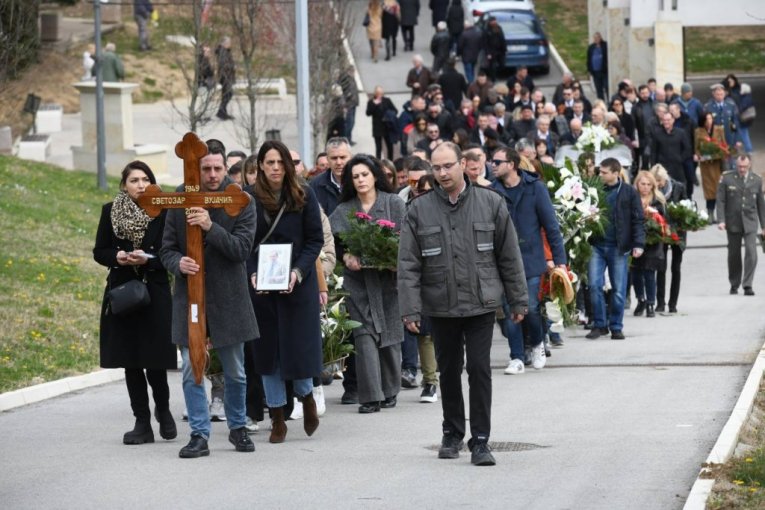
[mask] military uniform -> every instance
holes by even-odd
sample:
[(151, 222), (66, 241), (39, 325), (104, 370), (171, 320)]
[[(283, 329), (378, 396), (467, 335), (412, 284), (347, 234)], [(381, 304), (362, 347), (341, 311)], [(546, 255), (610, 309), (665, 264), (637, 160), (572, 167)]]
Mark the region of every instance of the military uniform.
[(729, 280), (732, 291), (742, 284), (742, 269), (740, 247), (743, 238), (745, 247), (745, 252), (743, 272), (743, 288), (751, 288), (757, 262), (756, 239), (759, 228), (765, 228), (765, 200), (762, 189), (762, 178), (750, 170), (742, 178), (737, 170), (724, 172), (717, 190), (717, 216), (720, 222), (725, 224), (728, 241), (728, 266)]

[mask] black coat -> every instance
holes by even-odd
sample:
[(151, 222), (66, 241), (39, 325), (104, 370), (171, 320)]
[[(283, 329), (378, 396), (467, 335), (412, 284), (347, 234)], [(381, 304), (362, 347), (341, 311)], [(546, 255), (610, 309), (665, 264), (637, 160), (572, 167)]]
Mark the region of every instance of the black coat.
[(492, 59), (499, 61), (501, 65), (504, 65), (504, 60), (507, 49), (505, 36), (500, 26), (497, 26), (497, 30), (495, 31), (489, 29), (485, 32), (484, 39), (485, 52), (493, 57)]
[(669, 133), (662, 127), (654, 130), (651, 140), (651, 165), (661, 163), (666, 169), (671, 177), (685, 185), (686, 181), (684, 170), (683, 163), (691, 154), (691, 149), (686, 132), (680, 128), (675, 128)]
[(310, 186), (314, 193), (320, 206), (321, 206), (326, 215), (330, 216), (336, 207), (337, 208), (340, 192), (336, 185), (331, 181), (331, 169), (314, 178), (310, 182)]
[(443, 94), (445, 99), (451, 101), (455, 108), (459, 108), (462, 100), (467, 91), (468, 84), (464, 76), (455, 69), (447, 67), (439, 77), (438, 82), (441, 86)]
[[(274, 374), (278, 364), (283, 380), (303, 379), (318, 376), (322, 369), (322, 347), (318, 282), (315, 266), (324, 242), (319, 206), (314, 194), (309, 187), (304, 187), (306, 194), (306, 204), (301, 211), (284, 213), (268, 239), (266, 244), (293, 243), (291, 267), (300, 269), (303, 276), (302, 283), (296, 285), (290, 294), (275, 292), (259, 294), (249, 284), (250, 296), (260, 329), (260, 338), (253, 343), (255, 372), (264, 375)], [(270, 227), (266, 220), (266, 214), (260, 202), (256, 200), (257, 226), (253, 251), (247, 262), (248, 276), (257, 271), (257, 248)]]
[(391, 110), (397, 114), (397, 110), (390, 99), (384, 96), (379, 104), (375, 104), (373, 99), (369, 99), (366, 108), (366, 115), (372, 117), (372, 130), (373, 137), (381, 137), (396, 136), (395, 128), (393, 131), (387, 129), (383, 119), (387, 111)]
[[(177, 365), (176, 349), (171, 340), (172, 303), (168, 275), (159, 257), (151, 259), (143, 266), (120, 266), (116, 259), (117, 252), (121, 250), (129, 252), (135, 249), (131, 241), (117, 238), (112, 227), (111, 218), (112, 202), (103, 206), (97, 232), (93, 255), (96, 262), (110, 269), (101, 309), (100, 322), (100, 366), (104, 368), (116, 368), (175, 369)], [(145, 276), (151, 300), (151, 305), (122, 317), (112, 315), (107, 308), (107, 293), (110, 288), (116, 287), (130, 280), (143, 278)], [(159, 217), (150, 222), (140, 247), (143, 251), (157, 255), (161, 246), (166, 214), (164, 210)]]
[[(601, 72), (606, 73), (608, 72), (608, 52), (607, 45), (606, 41), (601, 41), (600, 45), (602, 53), (602, 67)], [(587, 67), (589, 73), (594, 73), (592, 58), (596, 47), (595, 43), (593, 43), (588, 46), (587, 55)]]
[(449, 34), (453, 36), (458, 36), (464, 31), (464, 11), (461, 0), (452, 0), (447, 13), (447, 26)]
[(436, 27), (437, 23), (441, 21), (446, 21), (447, 16), (447, 12), (449, 5), (449, 0), (429, 0), (429, 6), (432, 11), (432, 26)]
[(420, 9), (420, 0), (399, 0), (401, 15), (400, 24), (403, 26), (413, 26), (417, 25), (417, 21)]
[(382, 18), (382, 36), (384, 39), (390, 37), (396, 38), (399, 30), (399, 20), (396, 14), (386, 11), (388, 10), (383, 9)]
[(479, 28), (474, 26), (464, 31), (463, 31), (458, 40), (458, 45), (457, 54), (459, 54), (463, 62), (475, 64), (478, 60), (480, 53), (483, 49), (484, 45), (484, 38), (483, 34)]

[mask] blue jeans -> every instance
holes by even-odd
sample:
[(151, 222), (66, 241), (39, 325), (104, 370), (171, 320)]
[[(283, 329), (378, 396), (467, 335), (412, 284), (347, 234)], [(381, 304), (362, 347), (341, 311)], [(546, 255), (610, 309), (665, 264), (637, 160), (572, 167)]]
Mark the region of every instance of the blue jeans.
[(511, 359), (519, 359), (525, 362), (523, 324), (525, 324), (529, 333), (531, 348), (539, 345), (543, 340), (543, 321), (540, 309), (539, 296), (540, 276), (526, 278), (529, 296), (528, 313), (522, 323), (515, 323), (510, 319), (511, 311), (506, 299), (503, 297), (503, 309), (506, 317), (503, 322), (502, 327), (503, 334), (508, 338)]
[(744, 147), (744, 151), (747, 153), (752, 153), (753, 150), (749, 132), (749, 127), (739, 126), (738, 131), (738, 135), (739, 141), (741, 141)]
[(349, 107), (346, 112), (345, 121), (345, 137), (350, 141), (352, 141), (352, 133), (355, 123), (355, 119), (356, 107)]
[[(475, 77), (474, 73), (475, 71), (475, 63), (463, 62), (465, 76), (466, 80), (469, 84), (473, 82)], [(459, 105), (455, 105), (456, 108), (459, 108)]]
[(415, 375), (417, 374), (418, 358), (418, 338), (404, 327), (404, 340), (402, 344), (402, 370), (406, 370)]
[[(246, 378), (244, 368), (244, 354), (243, 343), (223, 347), (215, 348), (223, 366), (225, 383), (224, 398), (224, 404), (227, 422), (229, 429), (235, 429), (244, 427), (246, 420)], [(187, 347), (182, 347), (181, 351), (183, 362), (182, 373), (183, 377), (182, 384), (192, 435), (202, 436), (207, 440), (210, 436), (210, 417), (204, 382), (200, 384), (195, 383), (189, 357), (189, 351)]]
[[(627, 254), (619, 252), (617, 246), (594, 245), (592, 255), (589, 262), (588, 272), (591, 301), (593, 310), (594, 327), (603, 328), (609, 327), (611, 331), (622, 331), (623, 324), (624, 307), (628, 272), (627, 265)], [(603, 290), (605, 271), (608, 267), (610, 281), (612, 289), (608, 323), (606, 321), (606, 307)]]
[(639, 301), (644, 301), (650, 305), (654, 305), (656, 300), (656, 271), (643, 269), (632, 269), (632, 281), (636, 296)]
[[(287, 400), (285, 383), (281, 376), (280, 369), (278, 365), (274, 374), (262, 375), (263, 386), (267, 404), (269, 408), (277, 408), (287, 405)], [(301, 397), (305, 396), (312, 392), (313, 388), (313, 379), (311, 378), (293, 380), (293, 392), (296, 396)]]

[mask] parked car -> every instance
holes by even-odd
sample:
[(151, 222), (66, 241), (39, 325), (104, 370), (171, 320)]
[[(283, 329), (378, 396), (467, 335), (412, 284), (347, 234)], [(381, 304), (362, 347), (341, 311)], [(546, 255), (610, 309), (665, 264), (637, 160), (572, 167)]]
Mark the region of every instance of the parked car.
[(469, 9), (476, 22), (484, 12), (505, 9), (525, 10), (532, 11), (534, 10), (534, 4), (533, 0), (471, 0), (469, 3)]
[(525, 66), (542, 74), (548, 74), (550, 66), (549, 62), (550, 56), (548, 40), (543, 30), (541, 21), (533, 11), (512, 9), (501, 9), (482, 12), (478, 22), (479, 26), (485, 30), (490, 17), (494, 17), (503, 30), (505, 36), (507, 47), (505, 66), (509, 68), (516, 68), (520, 66)]

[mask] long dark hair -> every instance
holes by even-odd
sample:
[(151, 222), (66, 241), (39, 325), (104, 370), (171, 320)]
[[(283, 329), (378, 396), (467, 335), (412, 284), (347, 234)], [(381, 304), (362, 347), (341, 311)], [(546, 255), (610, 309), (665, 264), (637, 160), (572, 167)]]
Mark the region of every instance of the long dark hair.
[(370, 156), (365, 154), (360, 154), (355, 156), (347, 162), (343, 170), (342, 179), (342, 188), (339, 201), (342, 203), (352, 200), (357, 196), (357, 191), (353, 185), (352, 170), (354, 166), (361, 164), (367, 167), (372, 173), (375, 178), (375, 188), (379, 191), (389, 193), (393, 192), (383, 171), (380, 164)]
[(150, 168), (147, 164), (142, 161), (138, 160), (134, 160), (126, 165), (122, 172), (121, 171), (120, 189), (124, 189), (128, 177), (132, 170), (138, 170), (142, 171), (147, 175), (149, 179), (151, 184), (156, 184), (156, 180), (155, 176)]
[[(270, 214), (275, 214), (284, 203), (287, 211), (299, 211), (304, 207), (306, 200), (306, 193), (297, 178), (294, 164), (288, 148), (281, 142), (273, 140), (262, 143), (257, 156), (258, 170), (254, 192), (256, 198)], [(272, 149), (278, 152), (282, 160), (285, 172), (281, 193), (278, 198), (271, 188), (262, 167), (266, 154)]]

